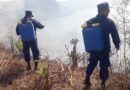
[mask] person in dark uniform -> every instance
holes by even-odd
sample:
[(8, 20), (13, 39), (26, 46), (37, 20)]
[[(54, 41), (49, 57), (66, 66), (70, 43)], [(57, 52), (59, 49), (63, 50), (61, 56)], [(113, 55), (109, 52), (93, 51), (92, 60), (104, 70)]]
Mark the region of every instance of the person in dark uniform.
[[(35, 40), (27, 41), (22, 41), (23, 45), (23, 50), (24, 58), (27, 64), (27, 70), (31, 70), (31, 66), (30, 61), (31, 57), (30, 56), (30, 48), (31, 48), (33, 56), (33, 59), (35, 63), (35, 67), (34, 70), (36, 70), (38, 65), (39, 59), (39, 50), (37, 44), (37, 39), (33, 39)], [(21, 23), (24, 24), (29, 23), (27, 22), (32, 22), (32, 23), (34, 27), (35, 33), (36, 35), (36, 29), (38, 28), (39, 29), (43, 29), (44, 27), (44, 25), (43, 25), (31, 17), (33, 17), (32, 11), (25, 11), (25, 15), (23, 19), (22, 18), (18, 24), (17, 23), (16, 30), (16, 34), (19, 35), (20, 35), (19, 27), (18, 27)]]
[(107, 18), (109, 14), (110, 10), (109, 8), (109, 4), (106, 2), (102, 3), (101, 3), (97, 5), (98, 11), (98, 15), (95, 17), (91, 19), (84, 24), (88, 25), (86, 24), (96, 23), (100, 23), (103, 31), (103, 34), (105, 47), (103, 51), (99, 52), (93, 51), (95, 52), (90, 52), (89, 64), (88, 65), (86, 71), (86, 75), (84, 83), (85, 85), (84, 90), (89, 90), (87, 89), (91, 86), (90, 77), (93, 72), (93, 71), (97, 65), (98, 61), (100, 62), (100, 72), (101, 86), (102, 90), (106, 89), (105, 88), (105, 83), (109, 76), (108, 68), (110, 65), (109, 55), (110, 49), (111, 48), (109, 35), (111, 35), (113, 42), (117, 50), (119, 50), (120, 46), (119, 48), (120, 40), (119, 35), (115, 24), (114, 21), (108, 18)]

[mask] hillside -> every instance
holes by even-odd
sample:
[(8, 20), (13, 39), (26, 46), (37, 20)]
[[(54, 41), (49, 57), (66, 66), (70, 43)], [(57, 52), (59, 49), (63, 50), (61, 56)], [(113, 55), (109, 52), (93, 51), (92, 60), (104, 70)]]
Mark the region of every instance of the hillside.
[[(83, 68), (78, 68), (72, 71), (69, 70), (68, 67), (57, 60), (42, 60), (41, 63), (41, 68), (42, 66), (43, 65), (47, 65), (46, 70), (44, 73), (45, 74), (40, 74), (33, 71), (28, 71), (28, 73), (25, 69), (25, 64), (22, 58), (18, 57), (11, 57), (9, 52), (6, 52), (2, 50), (0, 52), (0, 74), (0, 90), (82, 90), (83, 86), (83, 82), (85, 74), (84, 71), (86, 70)], [(107, 83), (107, 90), (130, 90), (130, 78), (127, 74), (115, 73), (110, 73), (110, 78)], [(99, 90), (100, 86), (100, 83), (98, 75), (98, 69), (96, 69), (91, 79), (92, 85), (92, 86), (91, 90)], [(33, 65), (33, 62), (32, 63)]]

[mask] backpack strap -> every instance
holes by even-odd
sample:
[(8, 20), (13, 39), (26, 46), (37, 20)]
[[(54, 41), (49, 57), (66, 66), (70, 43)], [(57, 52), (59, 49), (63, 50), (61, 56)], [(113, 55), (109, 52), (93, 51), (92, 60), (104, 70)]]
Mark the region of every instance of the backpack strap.
[(97, 27), (101, 25), (100, 23), (93, 23), (91, 24), (85, 23), (81, 25), (82, 28), (95, 27)]

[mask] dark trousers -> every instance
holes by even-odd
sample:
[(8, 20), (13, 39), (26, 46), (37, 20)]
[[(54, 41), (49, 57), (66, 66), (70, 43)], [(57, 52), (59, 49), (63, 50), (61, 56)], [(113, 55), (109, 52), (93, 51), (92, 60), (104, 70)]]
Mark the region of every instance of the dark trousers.
[(39, 50), (37, 45), (37, 41), (35, 40), (31, 41), (23, 41), (23, 52), (25, 61), (30, 61), (31, 57), (30, 56), (30, 47), (33, 55), (33, 60), (39, 60)]
[(106, 81), (108, 78), (108, 73), (109, 75), (108, 70), (109, 65), (110, 67), (109, 53), (110, 52), (91, 52), (90, 54), (89, 63), (86, 70), (86, 74), (89, 78), (93, 72), (93, 71), (97, 65), (99, 60), (100, 63), (100, 79), (104, 81)]

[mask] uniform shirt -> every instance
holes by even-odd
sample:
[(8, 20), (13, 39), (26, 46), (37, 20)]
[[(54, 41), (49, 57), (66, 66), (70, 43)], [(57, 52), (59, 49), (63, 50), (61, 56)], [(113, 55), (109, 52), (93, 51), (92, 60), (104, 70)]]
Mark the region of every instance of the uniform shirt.
[[(36, 30), (37, 28), (40, 29), (44, 28), (44, 25), (43, 25), (39, 22), (34, 19), (31, 20), (31, 21), (34, 27), (35, 31), (36, 34)], [(20, 35), (20, 34), (19, 30), (18, 25), (22, 23), (24, 24), (25, 22), (25, 24), (29, 22), (28, 21), (26, 17), (25, 17), (17, 24), (16, 29), (16, 34), (19, 35)]]
[(87, 25), (89, 25), (93, 23), (100, 23), (103, 31), (104, 39), (105, 49), (104, 50), (108, 52), (110, 52), (110, 50), (111, 48), (109, 35), (113, 36), (112, 37), (113, 42), (116, 48), (119, 48), (120, 40), (118, 32), (116, 27), (114, 21), (109, 18), (106, 17), (102, 15), (97, 15), (97, 16), (93, 18), (88, 21), (87, 20)]

